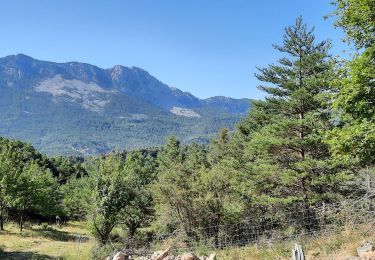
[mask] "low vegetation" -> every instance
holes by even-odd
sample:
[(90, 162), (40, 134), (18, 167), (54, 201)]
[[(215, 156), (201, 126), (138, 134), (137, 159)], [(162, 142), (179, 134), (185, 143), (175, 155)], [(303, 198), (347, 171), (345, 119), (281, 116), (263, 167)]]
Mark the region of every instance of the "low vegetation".
[[(298, 242), (301, 243), (304, 249), (306, 259), (345, 259), (351, 256), (356, 256), (357, 252), (356, 249), (366, 240), (375, 241), (375, 237), (373, 234), (373, 229), (368, 224), (354, 229), (349, 228), (339, 232), (334, 232), (314, 237), (300, 238)], [(291, 250), (294, 246), (294, 242), (276, 242), (270, 245), (250, 246), (238, 248), (231, 248), (217, 251), (217, 255), (218, 259), (229, 260), (256, 259), (291, 259)]]
[[(5, 227), (7, 231), (0, 236), (0, 245), (2, 250), (0, 257), (8, 259), (74, 259), (90, 259), (96, 256), (96, 259), (102, 259), (113, 251), (113, 246), (120, 246), (119, 242), (105, 248), (98, 246), (94, 239), (86, 229), (85, 223), (81, 222), (73, 222), (60, 229), (56, 226), (48, 226), (47, 228), (40, 226), (35, 226), (25, 227), (23, 234), (21, 234), (17, 226), (13, 224), (7, 224)], [(356, 248), (365, 240), (375, 241), (375, 237), (373, 234), (373, 227), (366, 225), (355, 227), (355, 229), (350, 228), (314, 237), (302, 237), (298, 240), (303, 246), (307, 259), (323, 259), (327, 258), (338, 259), (356, 255)], [(229, 260), (254, 259), (290, 259), (290, 253), (293, 246), (293, 242), (277, 242), (270, 244), (263, 244), (241, 247), (233, 247), (225, 249), (215, 249), (216, 254), (218, 259)], [(208, 254), (212, 252), (212, 248), (201, 247), (195, 252), (199, 255)], [(114, 234), (122, 231), (116, 230)]]
[(0, 258), (5, 259), (69, 259), (73, 260), (78, 259), (90, 259), (92, 249), (96, 243), (94, 239), (87, 231), (85, 223), (81, 222), (72, 222), (60, 228), (54, 225), (51, 226), (46, 223), (43, 225), (27, 225), (22, 232), (19, 229), (15, 224), (11, 223), (5, 224), (5, 229), (0, 236), (0, 244), (2, 251), (0, 254)]

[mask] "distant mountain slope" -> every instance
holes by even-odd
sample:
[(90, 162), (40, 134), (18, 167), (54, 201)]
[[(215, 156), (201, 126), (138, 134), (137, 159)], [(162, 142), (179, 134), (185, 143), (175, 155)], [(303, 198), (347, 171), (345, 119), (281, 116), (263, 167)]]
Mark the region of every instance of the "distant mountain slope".
[(58, 63), (37, 60), (25, 55), (20, 54), (0, 58), (0, 135), (24, 140), (30, 142), (44, 152), (52, 154), (77, 154), (86, 155), (104, 152), (114, 149), (130, 149), (163, 144), (166, 136), (172, 134), (177, 136), (185, 142), (196, 141), (207, 142), (217, 130), (223, 127), (231, 128), (250, 108), (249, 99), (233, 99), (225, 97), (214, 97), (203, 100), (176, 88), (171, 88), (140, 68), (117, 65), (109, 69), (102, 69), (93, 65), (76, 62)]

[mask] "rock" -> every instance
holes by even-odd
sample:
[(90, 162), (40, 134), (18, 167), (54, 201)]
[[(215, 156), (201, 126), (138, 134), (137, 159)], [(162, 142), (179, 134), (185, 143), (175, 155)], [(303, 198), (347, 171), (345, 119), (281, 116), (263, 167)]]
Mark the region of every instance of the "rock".
[[(166, 259), (166, 258), (169, 254), (170, 249), (171, 251), (171, 246), (166, 249), (167, 250), (155, 252), (152, 258), (152, 259), (157, 260), (161, 260)], [(156, 257), (155, 255), (156, 253)]]
[(182, 255), (180, 259), (183, 260), (199, 260), (199, 258), (195, 255), (191, 253), (186, 253)]
[(112, 260), (125, 260), (126, 254), (122, 253), (123, 252), (119, 252), (116, 254), (115, 255)]
[(155, 251), (151, 257), (151, 259), (155, 259), (164, 252), (162, 251)]
[(197, 259), (202, 260), (216, 260), (216, 254), (214, 253), (212, 253), (208, 256), (204, 256), (206, 255), (197, 258)]
[(360, 258), (362, 260), (362, 259), (365, 260), (375, 260), (375, 252), (373, 251), (368, 251), (370, 252), (363, 253)]
[(362, 244), (357, 249), (358, 256), (362, 258), (365, 257), (375, 256), (374, 247), (373, 243), (369, 241), (366, 241)]
[(301, 245), (300, 245), (296, 243), (295, 242), (294, 248), (292, 250), (292, 259), (295, 260), (305, 260), (304, 253)]

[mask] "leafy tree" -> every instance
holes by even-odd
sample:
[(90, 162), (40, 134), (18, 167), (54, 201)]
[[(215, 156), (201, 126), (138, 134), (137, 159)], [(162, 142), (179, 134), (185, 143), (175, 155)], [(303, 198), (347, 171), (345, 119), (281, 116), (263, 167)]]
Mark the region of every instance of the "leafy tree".
[(347, 38), (352, 41), (358, 49), (362, 48), (362, 53), (355, 56), (353, 60), (348, 62), (342, 70), (342, 76), (333, 82), (338, 91), (333, 104), (333, 109), (337, 111), (339, 122), (339, 126), (329, 133), (327, 140), (334, 154), (337, 159), (359, 164), (363, 166), (368, 165), (373, 165), (375, 162), (375, 83), (374, 79), (375, 71), (375, 2), (370, 0), (359, 1), (349, 0), (336, 0), (337, 9), (335, 13), (338, 18), (336, 25), (342, 27), (347, 34)]
[(112, 154), (105, 158), (100, 158), (93, 170), (92, 175), (94, 179), (94, 187), (93, 208), (91, 214), (91, 223), (94, 235), (98, 238), (100, 242), (104, 244), (109, 241), (111, 230), (120, 223), (122, 209), (128, 205), (134, 198), (130, 191), (131, 184), (128, 183), (127, 176), (123, 174), (123, 164), (120, 156), (116, 154)]
[(334, 105), (334, 109), (338, 112), (340, 121), (338, 127), (332, 130), (328, 135), (328, 141), (335, 157), (340, 160), (344, 160), (348, 162), (357, 163), (363, 166), (368, 165), (373, 165), (375, 161), (375, 84), (374, 79), (375, 71), (375, 48), (372, 47), (367, 49), (361, 56), (349, 63), (349, 76), (338, 81), (339, 90)]
[(16, 187), (21, 183), (18, 178), (23, 175), (24, 167), (32, 162), (36, 163), (42, 167), (48, 165), (48, 159), (35, 150), (32, 146), (19, 141), (11, 140), (0, 137), (0, 207), (0, 228), (3, 229), (4, 221), (4, 217), (7, 213), (7, 209), (12, 206), (17, 196), (13, 193), (18, 191)]
[(4, 231), (4, 226), (5, 218), (7, 211), (8, 201), (7, 194), (9, 193), (10, 179), (11, 163), (9, 162), (9, 158), (5, 157), (3, 151), (0, 155), (0, 229)]
[(346, 40), (354, 42), (357, 48), (367, 48), (375, 45), (375, 2), (372, 0), (336, 0), (332, 3), (337, 7), (333, 14), (338, 18), (335, 22), (335, 27), (341, 27), (347, 35)]
[(107, 243), (110, 237), (110, 233), (115, 226), (123, 223), (128, 226), (130, 236), (133, 236), (137, 228), (148, 222), (153, 214), (153, 200), (147, 187), (155, 177), (154, 172), (154, 160), (148, 156), (144, 157), (140, 152), (131, 152), (126, 155), (125, 162), (121, 155), (117, 153), (112, 154), (106, 157), (99, 158), (90, 174), (90, 178), (93, 178), (93, 189), (94, 191), (91, 215), (91, 221), (94, 233), (102, 243)]
[(80, 220), (84, 220), (87, 216), (90, 211), (91, 207), (92, 200), (93, 194), (93, 179), (88, 176), (83, 176), (79, 178), (75, 176), (71, 176), (65, 184), (60, 186), (61, 193), (63, 198), (62, 201), (62, 206), (67, 216), (72, 219)]
[(19, 211), (19, 223), (20, 229), (22, 232), (24, 220), (24, 212), (29, 211), (39, 213), (45, 216), (53, 216), (58, 214), (59, 198), (58, 185), (57, 181), (53, 178), (52, 173), (39, 165), (33, 161), (28, 164), (25, 167), (22, 172), (17, 172), (14, 180), (15, 182), (9, 195), (12, 207)]
[(134, 195), (134, 200), (123, 209), (122, 223), (126, 225), (128, 229), (130, 237), (133, 237), (137, 229), (143, 225), (149, 224), (154, 215), (154, 202), (150, 187), (151, 183), (153, 183), (156, 178), (156, 164), (155, 159), (146, 153), (143, 154), (138, 151), (134, 151), (127, 154), (124, 167), (124, 170), (129, 177), (132, 178), (131, 184)]
[(82, 176), (87, 175), (87, 173), (82, 165), (83, 160), (85, 159), (78, 157), (73, 157), (71, 156), (67, 157), (61, 156), (57, 156), (59, 157), (54, 157), (50, 159), (49, 167), (54, 175), (54, 176), (58, 178), (59, 182), (63, 184), (64, 183), (71, 177), (78, 177), (78, 178)]

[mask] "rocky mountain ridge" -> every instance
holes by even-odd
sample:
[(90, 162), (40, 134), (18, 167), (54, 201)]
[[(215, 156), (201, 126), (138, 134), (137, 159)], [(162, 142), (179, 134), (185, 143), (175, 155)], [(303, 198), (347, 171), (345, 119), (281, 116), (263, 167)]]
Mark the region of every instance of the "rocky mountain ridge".
[(114, 149), (129, 149), (162, 144), (167, 135), (173, 134), (181, 137), (184, 142), (196, 141), (207, 142), (214, 132), (223, 127), (232, 127), (250, 108), (249, 99), (235, 99), (224, 97), (214, 97), (206, 99), (200, 99), (189, 93), (170, 87), (140, 68), (117, 65), (108, 69), (103, 69), (93, 65), (76, 62), (58, 63), (38, 60), (22, 54), (0, 57), (0, 130), (0, 135), (21, 139), (30, 142), (46, 153), (72, 153), (93, 154)]

